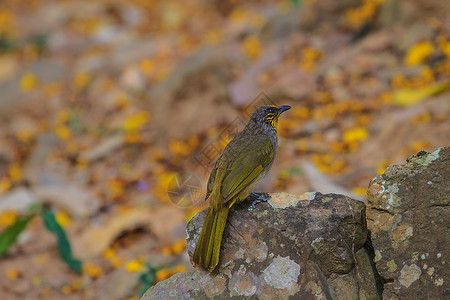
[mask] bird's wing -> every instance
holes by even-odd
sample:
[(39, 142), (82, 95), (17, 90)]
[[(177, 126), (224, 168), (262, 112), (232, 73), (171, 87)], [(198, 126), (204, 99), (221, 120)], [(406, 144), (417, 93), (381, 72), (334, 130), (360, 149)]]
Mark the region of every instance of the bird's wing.
[(257, 178), (273, 160), (275, 150), (272, 143), (269, 139), (264, 139), (258, 140), (257, 140), (241, 151), (229, 165), (226, 173), (222, 180), (221, 191), (222, 198), (224, 203), (228, 201), (245, 189), (257, 179)]
[(220, 159), (221, 159), (222, 155), (221, 155), (216, 162), (210, 174), (207, 185), (207, 192), (206, 194), (205, 201), (207, 200), (212, 191), (215, 180), (216, 175)]

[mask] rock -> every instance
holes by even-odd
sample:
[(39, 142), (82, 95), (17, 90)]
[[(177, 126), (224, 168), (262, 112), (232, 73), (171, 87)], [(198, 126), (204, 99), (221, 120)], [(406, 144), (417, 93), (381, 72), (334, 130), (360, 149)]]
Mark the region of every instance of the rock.
[(14, 189), (8, 193), (4, 195), (0, 195), (0, 214), (6, 211), (11, 210), (23, 212), (26, 212), (30, 206), (37, 201), (37, 197), (33, 193), (27, 189), (22, 187), (19, 187)]
[[(222, 243), (221, 256), (217, 272), (213, 274), (199, 269), (188, 273), (179, 273), (149, 289), (140, 300), (153, 299), (189, 298), (202, 299), (214, 298), (223, 299), (236, 298), (265, 299), (313, 299), (381, 299), (382, 287), (372, 261), (374, 254), (367, 236), (364, 203), (339, 195), (331, 194), (309, 193), (299, 196), (283, 193), (273, 194), (268, 202), (258, 204), (253, 211), (247, 210), (249, 203), (237, 204), (231, 208)], [(187, 248), (188, 254), (192, 256), (206, 214), (205, 210), (195, 216), (187, 226), (188, 243)]]
[(41, 202), (55, 204), (53, 205), (61, 206), (69, 211), (74, 216), (80, 218), (87, 217), (97, 211), (100, 206), (100, 201), (89, 191), (85, 190), (77, 185), (66, 183), (62, 184), (41, 184), (34, 189), (35, 194)]
[(182, 211), (177, 207), (169, 207), (155, 208), (139, 207), (114, 214), (106, 219), (98, 220), (97, 224), (92, 224), (88, 226), (78, 235), (73, 238), (73, 249), (75, 256), (81, 259), (89, 259), (99, 255), (112, 244), (115, 239), (125, 232), (138, 228), (146, 229), (153, 234), (163, 244), (173, 243), (183, 237), (184, 231), (184, 225)]
[(383, 298), (394, 299), (444, 299), (449, 297), (449, 285), (445, 282), (450, 276), (450, 270), (446, 265), (449, 259), (450, 239), (449, 233), (450, 181), (450, 147), (438, 148), (434, 153), (420, 152), (416, 155), (409, 158), (405, 165), (389, 166), (385, 173), (374, 178), (370, 183), (368, 191), (367, 218), (375, 253), (376, 266), (381, 275), (387, 283), (384, 288)]

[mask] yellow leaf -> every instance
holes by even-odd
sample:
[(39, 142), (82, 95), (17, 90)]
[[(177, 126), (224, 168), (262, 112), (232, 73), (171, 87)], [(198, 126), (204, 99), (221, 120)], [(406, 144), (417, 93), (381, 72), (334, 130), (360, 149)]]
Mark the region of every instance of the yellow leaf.
[(171, 272), (169, 270), (165, 269), (160, 269), (162, 270), (157, 271), (156, 275), (157, 281), (161, 281), (166, 279), (171, 276)]
[(176, 241), (172, 246), (172, 251), (175, 253), (173, 254), (178, 254), (184, 251), (186, 247), (186, 241), (184, 240), (178, 240), (180, 241)]
[(149, 59), (144, 59), (146, 60), (142, 60), (139, 65), (139, 68), (142, 73), (147, 74), (152, 73), (155, 69), (155, 65), (154, 61)]
[(321, 51), (311, 47), (307, 47), (303, 49), (302, 54), (302, 58), (305, 60), (312, 61), (316, 61), (322, 56)]
[(5, 211), (0, 214), (0, 228), (5, 227), (11, 226), (16, 220), (18, 216), (18, 214), (16, 211), (12, 211), (8, 210), (9, 211)]
[(117, 95), (115, 99), (115, 103), (118, 108), (124, 108), (128, 106), (130, 101), (127, 95), (122, 93), (118, 95)]
[(135, 131), (140, 129), (141, 128), (150, 120), (150, 116), (149, 112), (145, 111), (141, 111), (126, 119), (123, 123), (122, 127), (125, 132)]
[(42, 277), (38, 276), (33, 276), (31, 281), (34, 287), (36, 287), (42, 284)]
[(136, 260), (132, 260), (126, 264), (126, 271), (131, 273), (132, 272), (143, 272), (145, 269), (143, 263), (140, 262)]
[(8, 171), (10, 177), (13, 182), (17, 182), (21, 180), (22, 178), (22, 171), (19, 166), (15, 163), (12, 163), (9, 167)]
[(15, 14), (12, 10), (8, 9), (5, 9), (9, 6), (2, 6), (5, 8), (0, 8), (0, 35), (4, 35), (8, 36), (9, 34), (13, 33), (15, 28), (16, 28), (16, 19)]
[(123, 261), (123, 260), (117, 257), (114, 257), (110, 259), (110, 261), (112, 265), (114, 268), (118, 268), (122, 265)]
[(65, 285), (60, 288), (62, 289), (60, 289), (62, 294), (67, 295), (68, 295), (72, 293), (72, 289), (70, 285)]
[(448, 41), (446, 42), (441, 45), (441, 49), (444, 54), (448, 57), (450, 57), (450, 41)]
[(250, 23), (255, 27), (259, 28), (263, 27), (266, 22), (266, 20), (264, 16), (259, 14), (254, 14), (250, 19)]
[(109, 180), (108, 180), (107, 184), (109, 195), (113, 198), (118, 198), (124, 195), (124, 187), (123, 182), (117, 179), (111, 179)]
[(162, 255), (168, 257), (169, 255), (170, 257), (172, 253), (171, 248), (166, 246), (167, 247), (163, 247), (162, 250)]
[(253, 60), (254, 60), (258, 59), (261, 55), (262, 51), (262, 47), (260, 42), (257, 36), (253, 35), (250, 35), (244, 40), (242, 48), (243, 53), (249, 58)]
[(380, 175), (384, 173), (389, 165), (390, 165), (390, 161), (385, 159), (381, 160), (378, 164), (376, 172), (378, 176), (379, 175)]
[(248, 13), (240, 9), (236, 9), (230, 14), (229, 18), (231, 22), (231, 23), (238, 24), (242, 23), (243, 22), (247, 19), (248, 15)]
[(29, 142), (32, 138), (32, 132), (28, 129), (21, 129), (16, 132), (16, 136), (18, 140), (24, 143)]
[(359, 187), (355, 187), (357, 188), (353, 188), (352, 191), (353, 194), (359, 196), (366, 196), (366, 194), (367, 188)]
[(220, 31), (216, 29), (211, 29), (209, 30), (208, 30), (203, 34), (202, 39), (205, 44), (213, 45), (218, 43), (221, 41), (222, 37)]
[(432, 44), (427, 41), (423, 41), (425, 42), (420, 42), (411, 47), (408, 51), (405, 58), (405, 64), (409, 66), (413, 66), (417, 65), (421, 63), (426, 59), (434, 52), (434, 48)]
[(0, 194), (4, 193), (10, 189), (12, 185), (10, 178), (4, 177), (0, 180)]
[(141, 136), (138, 132), (134, 131), (130, 131), (132, 132), (127, 132), (125, 135), (125, 139), (127, 143), (131, 144), (135, 143), (139, 143), (141, 140)]
[(75, 88), (80, 90), (86, 87), (89, 82), (91, 78), (91, 76), (89, 73), (85, 72), (79, 72), (75, 77), (73, 83), (73, 84)]
[(42, 265), (48, 262), (50, 258), (51, 258), (49, 254), (41, 254), (36, 256), (35, 256), (33, 260), (36, 265)]
[(83, 265), (83, 273), (88, 275), (89, 277), (93, 278), (97, 278), (101, 275), (103, 274), (103, 270), (98, 266), (94, 264), (87, 262), (86, 261)]
[(357, 142), (363, 141), (367, 139), (368, 135), (367, 129), (363, 127), (356, 127), (358, 128), (351, 129), (344, 132), (342, 136), (343, 140), (348, 143)]
[(158, 81), (162, 81), (168, 78), (170, 74), (171, 70), (169, 67), (161, 67), (156, 73), (154, 77), (155, 80)]
[(182, 265), (178, 265), (173, 268), (173, 272), (176, 273), (186, 272), (186, 268)]
[(56, 123), (59, 124), (63, 124), (69, 120), (70, 116), (70, 114), (68, 110), (66, 109), (64, 109), (60, 111), (56, 114)]
[(56, 134), (58, 138), (65, 141), (71, 138), (71, 134), (72, 135), (70, 130), (67, 126), (63, 125), (58, 125), (55, 130), (55, 134)]
[(60, 211), (55, 214), (56, 221), (64, 228), (65, 228), (70, 225), (71, 221), (71, 219), (69, 215), (65, 212), (64, 211)]
[(399, 89), (393, 93), (393, 103), (399, 106), (406, 107), (411, 106), (417, 104), (430, 97), (446, 91), (450, 88), (450, 81), (445, 81), (447, 82), (442, 82), (433, 84), (426, 87), (413, 89)]
[(430, 122), (431, 118), (431, 116), (429, 112), (426, 112), (419, 115), (413, 116), (411, 119), (411, 123), (417, 125), (417, 124), (421, 124)]
[(28, 92), (34, 89), (37, 85), (37, 78), (33, 73), (27, 72), (22, 77), (20, 81), (20, 88), (22, 92)]
[(114, 249), (113, 248), (110, 248), (106, 249), (103, 253), (103, 257), (106, 259), (113, 259), (111, 258), (116, 257), (116, 253)]
[(177, 156), (186, 156), (190, 154), (193, 149), (192, 148), (189, 144), (183, 141), (179, 140), (173, 140), (169, 142), (169, 150), (172, 155)]
[(15, 279), (19, 278), (20, 274), (20, 272), (16, 269), (12, 268), (7, 270), (7, 277), (10, 279)]

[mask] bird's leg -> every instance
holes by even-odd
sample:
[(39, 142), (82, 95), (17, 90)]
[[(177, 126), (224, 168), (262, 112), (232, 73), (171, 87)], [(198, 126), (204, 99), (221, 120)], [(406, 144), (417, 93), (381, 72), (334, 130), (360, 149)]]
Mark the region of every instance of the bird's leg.
[(252, 192), (248, 198), (249, 198), (253, 201), (248, 210), (251, 211), (254, 209), (255, 209), (256, 204), (267, 201), (271, 198), (269, 194), (267, 193), (256, 193)]

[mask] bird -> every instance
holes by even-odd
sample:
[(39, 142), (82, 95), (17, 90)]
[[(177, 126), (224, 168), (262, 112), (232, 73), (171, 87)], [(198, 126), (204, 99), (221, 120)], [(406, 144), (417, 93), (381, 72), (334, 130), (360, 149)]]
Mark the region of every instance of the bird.
[[(256, 109), (251, 116), (249, 121), (245, 128), (230, 141), (215, 163), (208, 180), (205, 200), (210, 200), (209, 208), (196, 245), (193, 256), (193, 264), (210, 272), (214, 271), (219, 262), (222, 237), (226, 225), (229, 209), (237, 202), (244, 201), (252, 192), (259, 180), (267, 174), (273, 163), (278, 145), (277, 128), (280, 115), (292, 107), (285, 105), (281, 106), (271, 105), (266, 105)], [(258, 202), (268, 200), (263, 196)]]

